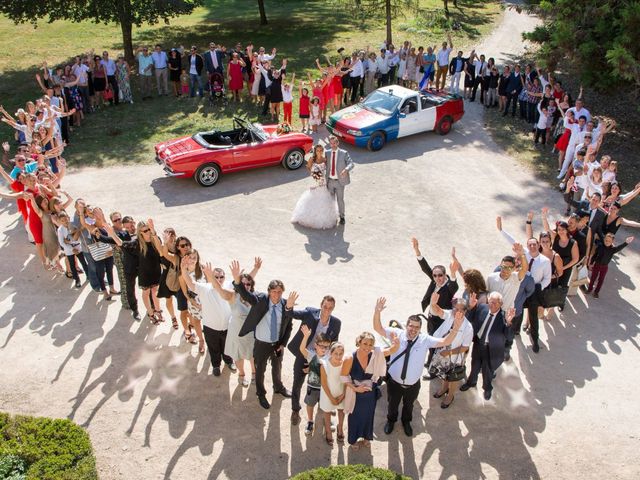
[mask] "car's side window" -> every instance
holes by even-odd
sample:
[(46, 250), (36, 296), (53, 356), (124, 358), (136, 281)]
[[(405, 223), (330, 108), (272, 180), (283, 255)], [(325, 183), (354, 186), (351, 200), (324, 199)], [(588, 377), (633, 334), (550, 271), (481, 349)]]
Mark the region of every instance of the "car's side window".
[(417, 103), (417, 98), (415, 97), (411, 97), (406, 99), (405, 99), (402, 106), (400, 111), (405, 114), (409, 114), (417, 112), (418, 108)]
[(428, 97), (422, 94), (421, 99), (421, 106), (422, 110), (434, 107), (438, 104)]

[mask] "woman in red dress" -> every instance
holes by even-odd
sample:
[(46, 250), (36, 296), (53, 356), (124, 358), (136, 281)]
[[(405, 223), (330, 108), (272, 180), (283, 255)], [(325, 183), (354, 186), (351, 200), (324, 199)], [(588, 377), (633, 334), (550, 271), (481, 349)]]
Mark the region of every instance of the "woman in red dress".
[(240, 101), (240, 92), (243, 88), (244, 79), (243, 78), (242, 68), (246, 66), (246, 64), (239, 56), (237, 52), (233, 52), (231, 60), (228, 67), (228, 80), (229, 88), (233, 93), (235, 101)]
[(558, 172), (562, 167), (562, 166), (567, 148), (569, 143), (572, 132), (572, 125), (576, 124), (573, 112), (571, 111), (564, 112), (563, 108), (559, 106), (559, 111), (563, 118), (564, 125), (565, 129), (563, 133), (560, 137), (555, 144), (555, 148), (559, 151), (558, 160)]

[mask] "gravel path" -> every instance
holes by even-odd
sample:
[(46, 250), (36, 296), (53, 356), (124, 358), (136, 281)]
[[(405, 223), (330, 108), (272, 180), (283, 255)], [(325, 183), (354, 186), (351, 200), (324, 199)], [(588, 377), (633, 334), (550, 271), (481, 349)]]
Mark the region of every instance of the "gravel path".
[[(527, 338), (517, 341), (512, 361), (499, 370), (493, 400), (485, 403), (476, 391), (457, 394), (454, 406), (444, 412), (431, 395), (437, 386), (424, 383), (414, 414), (415, 439), (409, 441), (399, 429), (387, 438), (384, 434), (386, 399), (378, 404), (373, 449), (359, 452), (324, 445), (321, 430), (308, 440), (300, 427), (289, 426), (290, 403), (276, 398), (268, 414), (258, 406), (253, 388), (243, 389), (226, 370), (219, 379), (207, 374), (208, 359), (183, 342), (167, 323), (157, 327), (133, 321), (116, 303), (104, 304), (87, 287), (78, 295), (68, 280), (41, 273), (11, 205), (0, 203), (2, 276), (0, 282), (0, 409), (18, 413), (70, 418), (87, 427), (94, 443), (101, 479), (284, 479), (302, 470), (332, 463), (370, 463), (400, 471), (414, 478), (597, 478), (605, 471), (614, 478), (638, 478), (638, 385), (629, 366), (639, 363), (638, 308), (640, 296), (633, 281), (640, 269), (637, 245), (625, 250), (611, 270), (600, 299), (572, 297), (563, 315), (541, 326), (542, 352), (533, 355)], [(71, 174), (65, 182), (70, 192), (111, 211), (119, 206), (137, 219), (152, 216), (160, 227), (171, 225), (191, 238), (203, 258), (225, 267), (233, 257), (248, 265), (254, 255), (262, 255), (265, 264), (257, 280), (261, 290), (271, 278), (282, 278), (287, 288), (301, 292), (301, 305), (316, 305), (327, 292), (339, 299), (335, 314), (344, 320), (342, 340), (350, 347), (357, 333), (370, 328), (375, 297), (387, 296), (386, 320), (415, 314), (427, 284), (413, 256), (408, 238), (417, 235), (430, 262), (448, 262), (450, 248), (455, 245), (463, 265), (487, 272), (510, 250), (494, 229), (495, 215), (505, 216), (505, 227), (522, 237), (525, 211), (547, 204), (558, 212), (561, 198), (497, 148), (484, 129), (481, 107), (472, 104), (462, 122), (446, 138), (430, 133), (401, 140), (374, 154), (351, 149), (357, 165), (347, 192), (347, 226), (325, 233), (291, 227), (288, 216), (307, 183), (304, 172), (287, 172), (279, 167), (227, 176), (213, 189), (198, 188), (194, 182), (163, 178), (157, 165), (82, 170)], [(502, 59), (522, 52), (521, 32), (534, 26), (536, 20), (508, 9), (502, 23), (478, 50)], [(291, 385), (292, 356), (285, 356), (285, 384)]]

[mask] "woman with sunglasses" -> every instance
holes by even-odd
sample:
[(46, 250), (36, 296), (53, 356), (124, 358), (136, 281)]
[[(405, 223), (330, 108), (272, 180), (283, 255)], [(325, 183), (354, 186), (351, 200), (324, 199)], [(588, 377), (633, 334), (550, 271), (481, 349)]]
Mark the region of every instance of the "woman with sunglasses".
[[(233, 359), (238, 370), (238, 383), (244, 387), (248, 387), (251, 383), (255, 383), (255, 367), (253, 359), (253, 350), (255, 339), (253, 333), (247, 335), (243, 337), (239, 337), (240, 330), (251, 308), (250, 304), (242, 299), (239, 294), (232, 290), (226, 289), (217, 282), (211, 283), (220, 296), (230, 304), (231, 308), (231, 318), (227, 332), (224, 353)], [(254, 268), (249, 274), (243, 273), (240, 275), (240, 279), (246, 290), (250, 292), (254, 292), (255, 286), (255, 277), (260, 269), (263, 261), (260, 257), (256, 257), (254, 261)], [(252, 374), (251, 382), (246, 379), (244, 360), (248, 360), (250, 363)]]
[(105, 229), (118, 246), (130, 250), (136, 251), (138, 258), (138, 284), (142, 291), (143, 302), (147, 312), (146, 318), (156, 326), (163, 321), (162, 312), (159, 308), (160, 304), (157, 295), (161, 274), (161, 265), (160, 261), (161, 257), (162, 245), (156, 233), (153, 220), (149, 219), (146, 222), (142, 221), (138, 222), (136, 229), (136, 238), (128, 242), (123, 242), (115, 233), (112, 227), (105, 223)]
[[(195, 283), (204, 280), (204, 275), (198, 251), (194, 249), (190, 249), (183, 254), (180, 265), (181, 280), (185, 290), (188, 301), (188, 312), (189, 322), (194, 328), (196, 333), (191, 333), (189, 337), (193, 338), (197, 335), (199, 346), (199, 354), (205, 354), (205, 342), (202, 325), (202, 305), (195, 290)], [(190, 338), (186, 338), (190, 343), (194, 343)], [(185, 328), (185, 338), (187, 337)]]

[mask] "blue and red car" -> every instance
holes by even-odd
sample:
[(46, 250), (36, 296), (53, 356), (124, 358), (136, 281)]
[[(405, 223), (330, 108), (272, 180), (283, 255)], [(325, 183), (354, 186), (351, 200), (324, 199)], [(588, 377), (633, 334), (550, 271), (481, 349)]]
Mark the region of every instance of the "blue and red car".
[(380, 88), (372, 92), (361, 102), (336, 112), (329, 117), (326, 126), (329, 131), (348, 143), (374, 151), (382, 149), (386, 143), (397, 138), (434, 130), (442, 135), (448, 134), (454, 124), (464, 116), (464, 106), (462, 98), (457, 95), (427, 91), (417, 91), (394, 85)]

